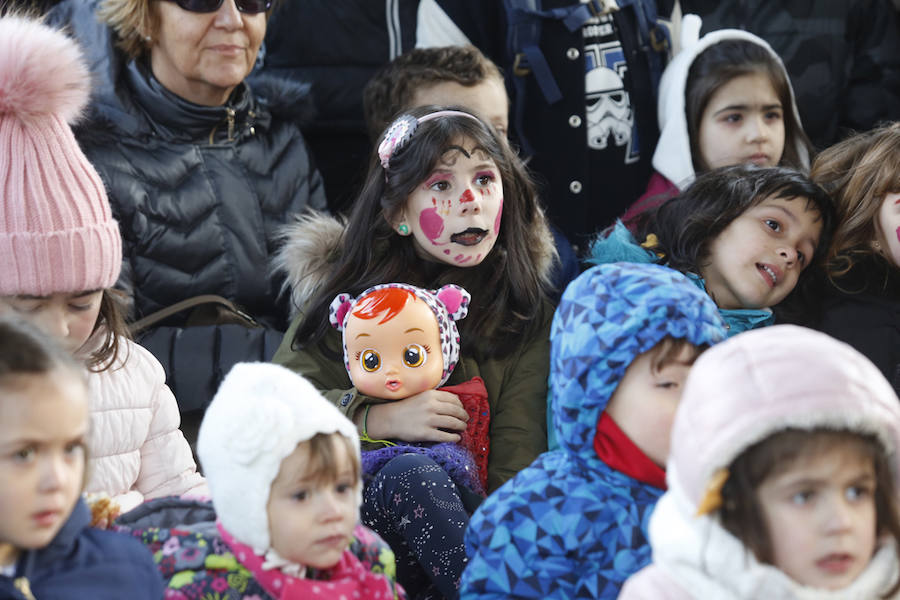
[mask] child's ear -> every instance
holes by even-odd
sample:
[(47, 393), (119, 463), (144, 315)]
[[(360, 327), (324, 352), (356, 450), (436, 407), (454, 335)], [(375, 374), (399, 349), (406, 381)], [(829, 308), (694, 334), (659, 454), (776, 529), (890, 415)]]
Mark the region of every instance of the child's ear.
[(401, 211), (396, 218), (392, 221), (386, 218), (391, 228), (397, 233), (402, 236), (408, 236), (410, 233), (408, 222), (405, 215), (405, 211)]
[(332, 326), (339, 331), (343, 331), (345, 318), (352, 305), (353, 299), (351, 295), (347, 293), (341, 293), (336, 296), (329, 307), (329, 319)]

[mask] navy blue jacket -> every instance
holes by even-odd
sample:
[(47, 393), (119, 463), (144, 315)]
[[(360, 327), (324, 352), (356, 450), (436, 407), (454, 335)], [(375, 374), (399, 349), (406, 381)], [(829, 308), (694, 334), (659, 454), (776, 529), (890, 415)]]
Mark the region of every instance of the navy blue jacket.
[(0, 598), (6, 599), (25, 600), (29, 598), (15, 586), (14, 580), (26, 578), (33, 597), (40, 600), (70, 600), (74, 599), (119, 600), (126, 598), (130, 600), (160, 600), (163, 596), (163, 583), (148, 550), (137, 541), (126, 535), (89, 527), (90, 513), (83, 501), (79, 500), (69, 518), (49, 545), (41, 549), (24, 552), (17, 561), (14, 577), (0, 576)]

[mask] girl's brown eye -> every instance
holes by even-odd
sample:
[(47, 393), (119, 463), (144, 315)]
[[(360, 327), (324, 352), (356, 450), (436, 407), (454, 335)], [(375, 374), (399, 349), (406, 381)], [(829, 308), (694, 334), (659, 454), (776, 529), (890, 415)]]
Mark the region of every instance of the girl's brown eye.
[(404, 349), (403, 356), (403, 361), (406, 366), (413, 368), (417, 367), (423, 364), (427, 356), (425, 349), (421, 346), (417, 344), (410, 344)]
[(362, 352), (361, 363), (365, 371), (370, 372), (376, 372), (381, 366), (380, 356), (376, 350), (368, 349)]

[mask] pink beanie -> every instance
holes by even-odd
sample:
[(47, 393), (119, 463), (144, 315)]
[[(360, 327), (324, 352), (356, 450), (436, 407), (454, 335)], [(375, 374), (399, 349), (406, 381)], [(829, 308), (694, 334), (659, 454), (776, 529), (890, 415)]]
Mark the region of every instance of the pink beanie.
[(79, 147), (69, 125), (77, 119), (88, 100), (90, 76), (78, 45), (61, 32), (23, 17), (0, 17), (0, 296), (23, 294), (42, 296), (60, 292), (73, 292), (108, 288), (114, 284), (121, 268), (122, 244), (117, 224), (114, 220), (102, 181)]
[(895, 478), (900, 480), (897, 460), (900, 449), (900, 401), (883, 375), (867, 358), (850, 346), (823, 333), (791, 325), (778, 325), (744, 332), (712, 348), (699, 357), (690, 371), (674, 422), (667, 477), (670, 487), (679, 486), (694, 505), (698, 505), (714, 473), (730, 464), (746, 448), (785, 428), (808, 430), (820, 428), (852, 431), (876, 436), (891, 457)]

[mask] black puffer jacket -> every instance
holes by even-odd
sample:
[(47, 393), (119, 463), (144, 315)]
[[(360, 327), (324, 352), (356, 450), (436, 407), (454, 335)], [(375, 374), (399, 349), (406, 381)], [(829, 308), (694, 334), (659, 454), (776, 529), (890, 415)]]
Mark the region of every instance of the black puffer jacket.
[(828, 286), (823, 298), (822, 319), (818, 328), (832, 336), (848, 343), (865, 355), (881, 370), (896, 392), (900, 395), (900, 272), (881, 258), (870, 258), (859, 262), (835, 285)]
[(324, 209), (326, 204), (320, 175), (313, 165), (298, 123), (307, 104), (305, 86), (284, 80), (259, 79), (253, 92), (245, 82), (237, 87), (224, 107), (205, 107), (190, 103), (166, 90), (140, 61), (127, 61), (112, 45), (108, 28), (97, 24), (89, 3), (68, 1), (57, 7), (56, 21), (65, 21), (88, 48), (96, 82), (89, 116), (76, 130), (76, 136), (105, 183), (124, 241), (123, 285), (132, 293), (136, 319), (197, 294), (217, 294), (228, 298), (266, 326), (249, 334), (243, 328), (207, 326), (183, 329), (177, 317), (143, 336), (141, 340), (162, 362), (183, 410), (206, 405), (221, 377), (236, 360), (267, 360), (287, 323), (287, 302), (276, 300), (281, 281), (273, 276), (268, 262), (276, 247), (276, 229), (306, 207)]

